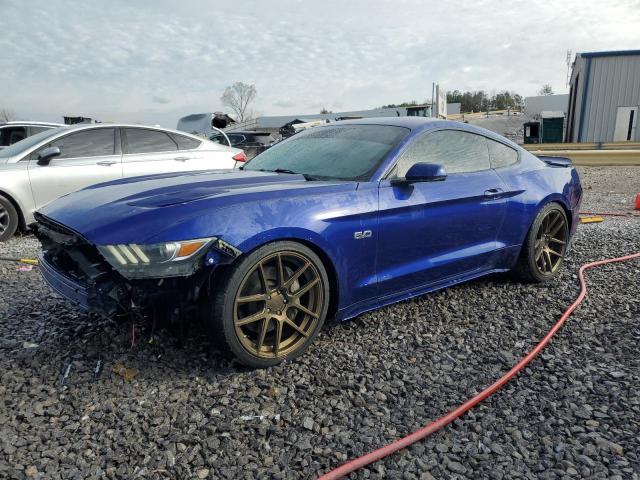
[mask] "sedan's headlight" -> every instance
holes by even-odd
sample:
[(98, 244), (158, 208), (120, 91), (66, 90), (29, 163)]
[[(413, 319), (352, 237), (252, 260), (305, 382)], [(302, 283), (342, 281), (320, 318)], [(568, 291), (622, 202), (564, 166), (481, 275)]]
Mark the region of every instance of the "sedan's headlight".
[(99, 251), (112, 266), (125, 277), (131, 279), (176, 276), (186, 276), (191, 274), (196, 270), (198, 261), (206, 251), (206, 247), (210, 245), (215, 241), (216, 237), (154, 244), (126, 244), (98, 246)]

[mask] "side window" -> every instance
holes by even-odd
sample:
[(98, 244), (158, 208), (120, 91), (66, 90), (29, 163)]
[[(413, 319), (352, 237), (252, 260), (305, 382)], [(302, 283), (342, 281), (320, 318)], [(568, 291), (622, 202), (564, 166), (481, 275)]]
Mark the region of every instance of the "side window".
[(5, 147), (9, 146), (9, 134), (10, 130), (9, 127), (0, 128), (0, 146)]
[(30, 135), (34, 135), (43, 131), (51, 129), (53, 127), (41, 126), (30, 126)]
[(151, 130), (140, 128), (128, 128), (123, 130), (125, 131), (127, 142), (127, 148), (126, 153), (131, 154), (176, 151), (178, 148), (176, 143), (167, 133), (155, 130)]
[(61, 155), (53, 160), (71, 158), (92, 157), (110, 155), (114, 154), (114, 128), (97, 128), (71, 134), (58, 139), (45, 146), (59, 147), (61, 151)]
[(226, 139), (221, 135), (213, 135), (215, 136), (211, 136), (210, 139), (213, 143), (214, 142), (224, 145), (227, 145)]
[(413, 142), (398, 161), (392, 173), (394, 177), (403, 177), (411, 166), (418, 162), (429, 163), (438, 163), (444, 165), (448, 174), (473, 172), (490, 169), (490, 162), (485, 137), (467, 132), (452, 130), (444, 130), (425, 134)]
[(509, 166), (518, 162), (518, 154), (516, 150), (503, 144), (487, 138), (491, 165), (492, 168), (499, 168)]
[(0, 130), (0, 146), (9, 146), (17, 142), (26, 138), (27, 134), (26, 127), (18, 127), (8, 126), (10, 127), (5, 127)]
[(233, 135), (235, 136), (230, 136), (230, 138), (232, 145), (240, 145), (246, 142), (246, 137), (243, 135)]
[(179, 150), (191, 150), (197, 148), (201, 143), (200, 141), (181, 135), (175, 134), (171, 134), (171, 138), (177, 143)]

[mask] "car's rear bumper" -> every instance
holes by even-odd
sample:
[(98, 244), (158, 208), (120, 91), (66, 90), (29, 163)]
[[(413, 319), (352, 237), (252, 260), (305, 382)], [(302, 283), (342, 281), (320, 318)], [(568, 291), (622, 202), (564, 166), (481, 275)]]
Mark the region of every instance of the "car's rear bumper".
[(39, 262), (40, 272), (47, 283), (58, 293), (67, 299), (75, 303), (85, 310), (91, 310), (91, 305), (92, 289), (88, 286), (66, 275), (59, 271), (50, 263), (49, 263), (44, 255), (40, 253)]

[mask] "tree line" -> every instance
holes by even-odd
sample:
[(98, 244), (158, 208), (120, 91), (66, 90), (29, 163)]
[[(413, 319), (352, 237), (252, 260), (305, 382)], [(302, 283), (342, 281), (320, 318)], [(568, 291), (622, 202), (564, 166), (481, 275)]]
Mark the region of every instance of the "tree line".
[(510, 108), (520, 108), (523, 104), (523, 97), (515, 92), (505, 90), (490, 96), (484, 90), (472, 91), (463, 91), (455, 90), (447, 93), (447, 103), (461, 103), (461, 112), (474, 112), (490, 110), (502, 110)]
[[(447, 93), (447, 103), (461, 103), (461, 112), (465, 113), (491, 110), (501, 110), (511, 108), (520, 108), (523, 104), (523, 97), (515, 92), (506, 90), (490, 96), (484, 90), (472, 91), (464, 91), (454, 90)], [(413, 100), (404, 103), (383, 105), (379, 108), (387, 108), (406, 107), (420, 105), (417, 101)], [(430, 104), (431, 100), (425, 100), (422, 104)]]

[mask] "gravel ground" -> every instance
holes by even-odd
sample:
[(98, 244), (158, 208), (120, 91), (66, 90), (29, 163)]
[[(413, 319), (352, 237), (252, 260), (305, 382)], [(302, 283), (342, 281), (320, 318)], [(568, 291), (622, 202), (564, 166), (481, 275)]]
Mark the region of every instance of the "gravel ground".
[[(576, 269), (587, 261), (640, 251), (640, 218), (608, 218), (604, 223), (581, 226), (560, 278), (547, 285), (523, 285), (503, 276), (492, 276), (376, 311), (343, 324), (330, 323), (307, 354), (297, 361), (267, 370), (249, 371), (210, 353), (199, 327), (191, 327), (181, 347), (172, 328), (155, 331), (139, 326), (135, 350), (131, 349), (131, 325), (93, 319), (51, 293), (36, 271), (20, 271), (15, 264), (0, 263), (0, 478), (311, 478), (349, 458), (392, 441), (443, 414), (497, 378), (538, 341), (577, 294)], [(589, 297), (541, 356), (510, 384), (461, 419), (431, 437), (360, 472), (352, 478), (599, 478), (640, 479), (640, 260), (604, 267), (588, 273)], [(628, 209), (640, 169), (584, 169), (585, 207), (612, 210)], [(0, 255), (34, 255), (39, 246), (28, 235), (0, 245)]]

